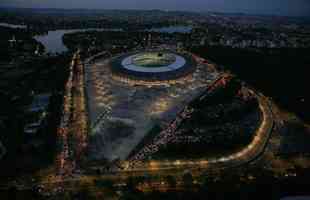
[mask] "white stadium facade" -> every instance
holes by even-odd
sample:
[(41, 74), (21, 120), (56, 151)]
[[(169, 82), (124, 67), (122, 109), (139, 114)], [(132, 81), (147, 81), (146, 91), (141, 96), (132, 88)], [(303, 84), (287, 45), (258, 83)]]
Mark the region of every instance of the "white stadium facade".
[(192, 75), (195, 70), (196, 66), (196, 62), (191, 56), (186, 54), (182, 54), (170, 51), (150, 51), (144, 52), (130, 53), (120, 56), (112, 60), (110, 64), (112, 73), (114, 78), (120, 80), (131, 83), (139, 84), (164, 84), (168, 83), (171, 84), (187, 78)]

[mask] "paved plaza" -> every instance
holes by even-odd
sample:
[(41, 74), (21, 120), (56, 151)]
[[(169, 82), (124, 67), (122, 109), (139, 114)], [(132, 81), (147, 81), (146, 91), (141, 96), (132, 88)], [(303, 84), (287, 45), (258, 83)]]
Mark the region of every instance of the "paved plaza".
[[(86, 83), (88, 99), (88, 105), (91, 128), (90, 145), (90, 157), (96, 159), (101, 159), (105, 158), (109, 160), (120, 159), (126, 159), (128, 155), (144, 136), (156, 125), (164, 127), (175, 118), (177, 113), (181, 111), (192, 99), (203, 91), (213, 80), (217, 78), (218, 73), (209, 69), (208, 65), (204, 64), (198, 64), (192, 77), (176, 84), (151, 86), (143, 85), (133, 85), (118, 81), (112, 78), (111, 68), (109, 59), (100, 59), (92, 64), (86, 64)], [(124, 127), (129, 131), (123, 131)]]

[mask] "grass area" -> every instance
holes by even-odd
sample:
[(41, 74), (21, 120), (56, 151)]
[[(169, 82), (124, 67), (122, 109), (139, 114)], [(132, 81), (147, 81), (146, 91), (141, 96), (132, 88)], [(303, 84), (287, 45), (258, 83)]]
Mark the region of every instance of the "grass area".
[[(159, 151), (152, 155), (151, 154), (152, 159), (188, 159), (211, 158), (217, 157), (233, 153), (243, 148), (251, 142), (255, 134), (255, 130), (259, 125), (261, 121), (261, 113), (258, 107), (258, 103), (255, 98), (245, 99), (238, 96), (240, 86), (240, 82), (237, 80), (232, 80), (229, 84), (210, 93), (206, 99), (195, 101), (194, 99), (191, 105), (195, 110), (189, 119), (184, 119), (177, 129), (178, 133), (175, 140), (171, 141), (160, 147)], [(132, 154), (136, 153), (145, 145), (149, 144), (155, 136), (156, 131), (151, 130), (144, 140), (137, 146), (135, 151), (132, 152)]]
[(154, 68), (157, 67), (161, 67), (169, 65), (175, 61), (175, 57), (173, 54), (161, 53), (143, 53), (145, 54), (137, 55), (137, 56), (133, 58), (133, 64), (137, 65), (137, 66)]
[(309, 48), (300, 49), (296, 48), (263, 49), (250, 50), (252, 49), (242, 49), (226, 47), (208, 46), (210, 47), (201, 47), (193, 48), (192, 51), (203, 57), (212, 61), (218, 64), (224, 65), (226, 69), (231, 71), (243, 80), (263, 93), (264, 95), (272, 97), (276, 104), (282, 108), (293, 112), (306, 122), (310, 122), (310, 104), (308, 86), (308, 70), (310, 63)]

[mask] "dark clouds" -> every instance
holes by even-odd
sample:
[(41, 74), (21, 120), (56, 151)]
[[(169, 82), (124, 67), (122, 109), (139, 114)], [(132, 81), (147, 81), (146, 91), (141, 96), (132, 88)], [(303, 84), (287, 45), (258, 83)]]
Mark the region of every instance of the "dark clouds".
[(287, 15), (310, 15), (310, 0), (0, 0), (0, 6), (36, 7), (37, 8), (80, 8), (113, 9), (157, 9), (180, 10), (203, 11), (235, 12), (258, 13), (264, 14)]

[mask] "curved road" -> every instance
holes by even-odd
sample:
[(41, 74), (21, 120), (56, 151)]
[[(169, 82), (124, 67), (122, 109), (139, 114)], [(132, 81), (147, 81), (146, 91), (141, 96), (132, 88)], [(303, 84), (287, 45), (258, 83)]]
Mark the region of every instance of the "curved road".
[[(224, 168), (236, 166), (244, 164), (254, 160), (260, 156), (263, 153), (268, 142), (274, 125), (274, 121), (272, 112), (269, 100), (264, 96), (262, 94), (258, 93), (252, 89), (248, 89), (255, 94), (258, 99), (260, 109), (262, 113), (262, 119), (260, 127), (256, 131), (255, 136), (252, 141), (247, 147), (240, 151), (231, 155), (215, 159), (208, 159), (186, 160), (164, 161), (166, 160), (158, 161), (150, 161), (141, 163), (133, 168), (131, 161), (122, 161), (114, 171), (114, 172), (119, 173), (123, 173), (155, 171), (166, 170), (177, 168), (179, 169), (182, 168), (186, 169), (193, 168), (201, 168), (205, 169), (220, 168)], [(204, 58), (203, 60), (202, 57), (200, 62), (204, 62)]]
[(273, 128), (274, 122), (272, 112), (270, 107), (269, 100), (261, 94), (257, 94), (260, 109), (262, 113), (262, 121), (260, 126), (257, 130), (255, 136), (252, 141), (247, 147), (240, 151), (236, 153), (232, 154), (228, 156), (215, 159), (202, 159), (192, 160), (158, 161), (154, 161), (144, 162), (137, 166), (132, 168), (130, 165), (130, 162), (125, 161), (120, 165), (124, 168), (116, 171), (126, 173), (131, 172), (135, 172), (169, 170), (174, 168), (178, 169), (182, 168), (187, 169), (193, 168), (208, 169), (213, 169), (226, 168), (233, 167), (248, 163), (256, 159), (263, 153), (268, 142)]

